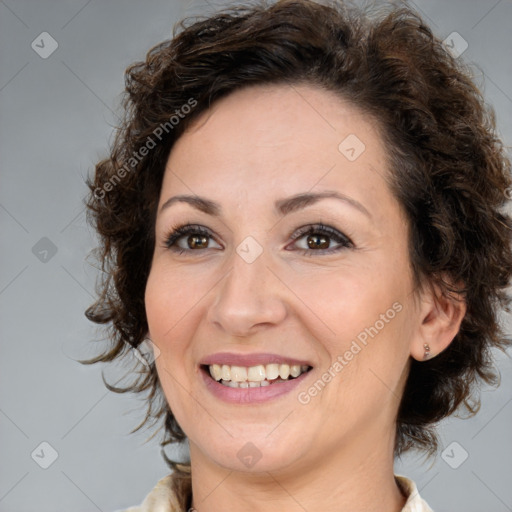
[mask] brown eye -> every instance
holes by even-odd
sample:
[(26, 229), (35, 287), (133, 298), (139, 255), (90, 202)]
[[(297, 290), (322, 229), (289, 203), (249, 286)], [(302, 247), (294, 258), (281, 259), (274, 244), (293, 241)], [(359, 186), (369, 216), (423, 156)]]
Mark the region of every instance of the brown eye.
[[(165, 243), (165, 247), (171, 250), (181, 253), (189, 251), (197, 251), (203, 249), (209, 249), (208, 244), (212, 242), (216, 243), (211, 234), (206, 228), (196, 225), (185, 225), (181, 226), (175, 227), (167, 237)], [(221, 248), (218, 243), (216, 248)]]
[(309, 235), (307, 238), (307, 243), (309, 248), (312, 249), (325, 249), (329, 248), (330, 240), (329, 242), (329, 237), (328, 237), (324, 235)]
[[(296, 241), (293, 245), (306, 254), (310, 255), (316, 253), (322, 254), (335, 252), (343, 249), (355, 247), (352, 241), (342, 233), (331, 227), (320, 224), (305, 227), (300, 229), (291, 237)], [(331, 247), (334, 242), (338, 246)]]
[(188, 247), (191, 249), (202, 248), (207, 248), (208, 242), (208, 237), (203, 235), (192, 235), (187, 238)]

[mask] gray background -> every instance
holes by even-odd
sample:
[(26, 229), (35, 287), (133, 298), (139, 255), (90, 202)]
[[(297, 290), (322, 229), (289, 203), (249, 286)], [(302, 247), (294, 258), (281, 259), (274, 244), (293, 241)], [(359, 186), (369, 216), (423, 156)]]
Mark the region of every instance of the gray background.
[[(159, 453), (157, 438), (145, 443), (150, 431), (129, 435), (129, 431), (143, 418), (143, 402), (128, 396), (109, 393), (101, 381), (101, 367), (84, 367), (75, 361), (98, 353), (96, 328), (85, 319), (83, 312), (92, 301), (96, 271), (85, 258), (94, 245), (94, 235), (86, 225), (82, 202), (86, 190), (84, 178), (105, 153), (123, 84), (123, 71), (129, 63), (142, 58), (151, 46), (170, 36), (172, 24), (185, 15), (213, 12), (219, 5), (208, 2), (92, 0), (5, 0), (0, 2), (0, 142), (0, 220), (2, 237), (0, 275), (0, 322), (1, 344), (0, 373), (0, 511), (109, 511), (140, 503), (159, 478), (169, 473)], [(500, 355), (502, 385), (498, 391), (483, 389), (481, 413), (471, 420), (450, 419), (440, 425), (444, 454), (423, 465), (420, 458), (409, 456), (397, 464), (397, 472), (414, 478), (422, 494), (437, 512), (512, 512), (512, 359)], [(462, 56), (473, 64), (477, 81), (497, 112), (500, 132), (508, 147), (512, 139), (511, 33), (512, 1), (418, 0), (415, 4), (442, 40), (456, 30), (470, 45)], [(31, 48), (31, 43), (45, 30), (58, 42), (58, 49), (45, 60)], [(52, 450), (41, 442), (49, 443), (58, 456), (46, 470), (39, 466), (52, 462)], [(106, 374), (112, 383), (120, 371), (106, 368)]]

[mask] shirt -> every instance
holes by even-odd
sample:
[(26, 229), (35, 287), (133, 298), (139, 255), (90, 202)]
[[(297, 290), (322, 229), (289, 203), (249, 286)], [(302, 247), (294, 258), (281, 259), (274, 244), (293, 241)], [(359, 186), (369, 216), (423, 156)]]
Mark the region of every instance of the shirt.
[[(180, 476), (176, 473), (172, 473), (159, 480), (156, 485), (145, 498), (141, 505), (122, 510), (115, 511), (118, 512), (188, 512), (191, 506), (191, 481), (188, 467)], [(402, 493), (407, 499), (407, 500), (401, 512), (434, 512), (429, 506), (420, 496), (414, 481), (402, 475), (395, 475), (395, 479)]]

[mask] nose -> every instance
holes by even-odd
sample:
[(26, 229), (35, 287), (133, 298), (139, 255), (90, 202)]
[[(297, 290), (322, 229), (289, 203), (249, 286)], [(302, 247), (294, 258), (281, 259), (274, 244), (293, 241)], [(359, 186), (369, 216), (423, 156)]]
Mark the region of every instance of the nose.
[(270, 326), (279, 324), (285, 319), (287, 311), (283, 294), (283, 285), (267, 267), (266, 260), (262, 255), (252, 262), (248, 263), (234, 251), (231, 268), (215, 289), (216, 294), (208, 311), (207, 320), (226, 334), (239, 337), (246, 337)]

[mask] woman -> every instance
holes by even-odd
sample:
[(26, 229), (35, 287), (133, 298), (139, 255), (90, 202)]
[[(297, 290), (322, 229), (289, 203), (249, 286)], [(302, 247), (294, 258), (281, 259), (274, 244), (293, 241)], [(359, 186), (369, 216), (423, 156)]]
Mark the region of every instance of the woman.
[(495, 379), (489, 349), (508, 346), (496, 317), (509, 300), (505, 293), (511, 273), (510, 220), (502, 211), (510, 181), (510, 164), (495, 133), (492, 115), (466, 72), (414, 13), (404, 8), (367, 16), (340, 6), (324, 6), (308, 0), (287, 0), (268, 6), (232, 9), (182, 28), (181, 33), (150, 50), (145, 61), (132, 65), (126, 72), (126, 116), (107, 159), (97, 165), (87, 206), (102, 243), (100, 256), (105, 274), (98, 301), (86, 312), (92, 321), (111, 326), (113, 346), (90, 362), (111, 361), (133, 350), (153, 350), (143, 372), (128, 388), (109, 387), (117, 392), (149, 390), (147, 420), (164, 418), (166, 444), (188, 440), (190, 458), (181, 462), (167, 460), (174, 473), (161, 480), (136, 511), (284, 510), (431, 511), (411, 479), (393, 473), (394, 457), (413, 448), (435, 453), (438, 443), (433, 425), (461, 408), (476, 411), (475, 386)]

